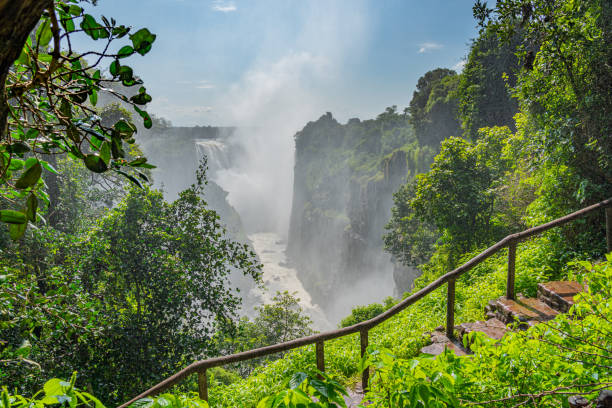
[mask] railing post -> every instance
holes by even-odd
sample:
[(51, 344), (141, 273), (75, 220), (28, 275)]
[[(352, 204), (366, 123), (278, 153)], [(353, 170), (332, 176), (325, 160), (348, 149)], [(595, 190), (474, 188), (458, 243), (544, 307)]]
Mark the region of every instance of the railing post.
[(513, 300), (515, 299), (515, 271), (516, 251), (517, 245), (516, 241), (511, 241), (508, 247), (508, 264), (507, 279), (506, 298)]
[(317, 369), (322, 372), (326, 371), (325, 370), (324, 355), (324, 342), (322, 341), (317, 341), (315, 346), (316, 356), (316, 361)]
[(456, 279), (453, 277), (448, 280), (447, 285), (447, 305), (446, 328), (446, 336), (450, 339), (454, 339), (454, 317), (455, 295), (455, 285)]
[(199, 397), (200, 399), (208, 402), (208, 387), (206, 369), (202, 371), (198, 372), (198, 387)]
[[(360, 337), (361, 355), (362, 359), (365, 356), (368, 345), (368, 329), (362, 329), (360, 332)], [(364, 394), (368, 388), (369, 374), (369, 366), (366, 366), (362, 374), (362, 387)]]
[(608, 252), (612, 252), (612, 206), (609, 206), (605, 208), (606, 220), (606, 232), (607, 246), (607, 250)]

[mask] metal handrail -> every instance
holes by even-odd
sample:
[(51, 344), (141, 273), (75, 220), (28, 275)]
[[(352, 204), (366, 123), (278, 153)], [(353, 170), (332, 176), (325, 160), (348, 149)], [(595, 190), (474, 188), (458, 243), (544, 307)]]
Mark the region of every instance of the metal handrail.
[[(505, 247), (509, 247), (507, 288), (506, 297), (510, 299), (514, 299), (514, 282), (516, 251), (517, 244), (521, 241), (584, 216), (598, 209), (605, 208), (607, 248), (612, 253), (612, 197), (605, 200), (549, 222), (526, 230), (521, 232), (509, 235), (452, 271), (445, 274), (384, 312), (368, 320), (346, 327), (289, 341), (230, 355), (217, 357), (195, 362), (142, 393), (119, 407), (125, 408), (137, 400), (158, 394), (181, 381), (190, 375), (197, 373), (199, 394), (201, 399), (208, 401), (208, 388), (206, 370), (210, 368), (252, 359), (277, 353), (312, 344), (316, 345), (316, 360), (318, 369), (324, 372), (324, 342), (333, 339), (360, 332), (361, 355), (364, 356), (368, 343), (368, 331), (415, 303), (444, 284), (448, 283), (446, 333), (449, 338), (453, 338), (454, 320), (455, 282), (457, 278), (486, 259)], [(365, 369), (362, 374), (362, 383), (365, 390), (368, 383), (369, 370)]]

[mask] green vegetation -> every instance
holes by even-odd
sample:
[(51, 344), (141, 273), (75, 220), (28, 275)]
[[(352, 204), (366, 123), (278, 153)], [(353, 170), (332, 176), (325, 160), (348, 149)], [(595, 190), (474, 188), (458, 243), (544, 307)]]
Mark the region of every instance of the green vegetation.
[[(259, 347), (313, 333), (294, 296), (279, 292), (271, 305), (262, 306), (253, 320), (237, 318), (240, 300), (227, 279), (236, 270), (258, 283), (261, 269), (249, 246), (229, 239), (218, 215), (203, 200), (206, 182), (203, 164), (193, 185), (171, 203), (138, 180), (148, 181), (151, 167), (134, 144), (135, 127), (122, 107), (95, 108), (100, 83), (108, 79), (130, 87), (139, 83), (123, 57), (147, 53), (156, 37), (144, 29), (134, 32), (116, 55), (110, 54), (112, 78), (103, 79), (95, 66), (85, 66), (81, 56), (60, 53), (55, 41), (78, 26), (93, 40), (117, 40), (128, 35), (128, 29), (104, 18), (102, 25), (73, 1), (55, 1), (46, 14), (36, 0), (26, 0), (35, 18), (23, 27), (23, 40), (0, 77), (3, 89), (0, 107), (0, 219), (9, 226), (0, 231), (0, 380), (4, 387), (0, 408), (59, 406), (101, 406), (120, 403), (197, 359)], [(421, 274), (409, 292), (418, 290), (506, 235), (543, 222), (612, 196), (612, 67), (612, 5), (602, 0), (523, 1), (502, 0), (492, 9), (478, 0), (473, 11), (481, 27), (462, 73), (436, 68), (421, 78), (409, 107), (401, 113), (392, 106), (373, 120), (352, 119), (341, 125), (328, 113), (296, 134), (296, 192), (288, 252), (320, 270), (354, 271), (353, 280), (377, 265), (368, 255), (380, 247), (385, 223), (384, 245), (398, 263), (417, 268)], [(532, 297), (540, 281), (578, 279), (589, 286), (569, 313), (524, 331), (511, 332), (498, 343), (477, 334), (468, 339), (475, 354), (462, 357), (447, 352), (437, 357), (418, 355), (430, 331), (445, 321), (446, 291), (438, 290), (370, 332), (368, 354), (362, 360), (356, 334), (325, 343), (326, 374), (317, 373), (313, 346), (269, 358), (209, 370), (210, 407), (344, 407), (343, 395), (357, 383), (365, 366), (373, 368), (367, 399), (376, 407), (459, 407), (471, 405), (545, 407), (567, 406), (567, 393), (581, 393), (592, 399), (600, 388), (611, 387), (612, 254), (606, 255), (603, 214), (598, 213), (519, 244), (516, 262), (516, 291)], [(487, 302), (506, 293), (507, 255), (499, 252), (457, 279), (456, 323), (481, 320)], [(197, 385), (192, 378), (171, 393), (137, 402), (134, 407), (207, 407), (194, 395)], [(357, 308), (341, 322), (344, 327), (376, 316), (395, 303), (391, 300)], [(138, 107), (151, 100), (143, 87), (133, 98), (124, 98), (149, 127), (154, 120)], [(330, 293), (329, 276), (313, 276), (309, 286), (325, 296)], [(382, 207), (391, 210), (391, 220), (373, 217)], [(61, 93), (70, 85), (76, 90), (72, 96)], [(10, 57), (0, 49), (0, 62)]]
[[(148, 177), (140, 169), (153, 168), (144, 157), (130, 158), (126, 156), (125, 147), (134, 144), (135, 125), (128, 119), (118, 116), (115, 121), (103, 123), (96, 110), (99, 95), (108, 91), (105, 87), (113, 83), (120, 83), (126, 87), (140, 86), (138, 90), (131, 98), (120, 93), (110, 93), (132, 108), (142, 118), (145, 127), (150, 128), (152, 124), (150, 115), (142, 107), (153, 100), (131, 68), (123, 60), (135, 54), (146, 55), (157, 37), (144, 27), (136, 31), (105, 17), (99, 22), (79, 5), (77, 0), (43, 2), (38, 0), (29, 0), (20, 7), (2, 5), (3, 25), (15, 27), (12, 33), (2, 37), (16, 40), (3, 43), (0, 58), (0, 197), (1, 202), (0, 221), (8, 225), (12, 239), (22, 238), (29, 222), (34, 223), (41, 220), (37, 214), (39, 200), (48, 205), (50, 200), (45, 188), (43, 173), (58, 174), (52, 163), (54, 155), (63, 154), (80, 162), (90, 171), (97, 174), (111, 172), (126, 178), (137, 185)], [(83, 56), (72, 49), (70, 38), (81, 35), (104, 44), (97, 50), (90, 51), (98, 57), (94, 64), (87, 64)], [(101, 62), (112, 59), (109, 77), (102, 77)], [(125, 43), (115, 55), (107, 51), (112, 43), (115, 48), (118, 42)]]
[(294, 176), (294, 195), (288, 245), (288, 255), (300, 274), (300, 278), (316, 303), (326, 309), (334, 298), (334, 293), (347, 289), (343, 282), (354, 282), (362, 278), (371, 277), (373, 271), (386, 274), (390, 266), (382, 250), (381, 236), (392, 206), (392, 194), (407, 180), (427, 170), (434, 154), (434, 147), (419, 144), (407, 112), (398, 112), (395, 105), (371, 120), (350, 119), (346, 124), (339, 124), (329, 112), (314, 122), (310, 122), (295, 135), (296, 151), (296, 162)]
[[(74, 200), (69, 212), (79, 215), (84, 221), (55, 228), (51, 224), (28, 231), (20, 241), (12, 241), (3, 233), (0, 254), (2, 262), (2, 300), (0, 307), (3, 324), (1, 330), (2, 382), (12, 388), (26, 390), (40, 385), (41, 377), (66, 377), (77, 369), (83, 386), (104, 398), (105, 403), (117, 403), (142, 390), (142, 384), (154, 384), (182, 367), (188, 361), (219, 353), (212, 335), (232, 330), (240, 302), (228, 279), (231, 270), (238, 270), (258, 282), (261, 268), (248, 246), (228, 239), (216, 213), (208, 208), (202, 198), (205, 181), (204, 164), (198, 173), (197, 182), (172, 203), (165, 203), (159, 191), (122, 185), (113, 208), (90, 208), (97, 205), (87, 200)], [(82, 179), (70, 179), (67, 186), (60, 182), (60, 192), (71, 188), (88, 198), (100, 188)], [(57, 167), (63, 171), (63, 161)]]

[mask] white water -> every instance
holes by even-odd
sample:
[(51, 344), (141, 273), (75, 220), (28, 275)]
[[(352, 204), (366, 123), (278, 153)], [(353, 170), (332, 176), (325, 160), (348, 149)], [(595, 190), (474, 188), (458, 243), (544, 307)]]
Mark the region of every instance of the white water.
[(251, 294), (255, 297), (261, 299), (261, 303), (271, 303), (273, 298), (277, 291), (287, 291), (300, 299), (299, 303), (304, 311), (313, 321), (313, 329), (320, 331), (327, 330), (333, 328), (332, 326), (319, 306), (313, 303), (310, 295), (306, 290), (297, 275), (297, 271), (286, 264), (286, 260), (285, 251), (286, 243), (278, 234), (271, 232), (262, 232), (249, 235), (249, 239), (252, 241), (255, 252), (259, 255), (261, 263), (263, 264), (263, 279), (266, 290), (256, 288), (252, 289)]
[(223, 142), (212, 139), (202, 139), (195, 142), (198, 158), (207, 157), (208, 163), (209, 174), (214, 176), (218, 170), (229, 168), (231, 164), (227, 146)]
[[(247, 231), (266, 231), (251, 233), (248, 237), (263, 266), (262, 272), (265, 289), (254, 287), (243, 300), (243, 312), (248, 316), (253, 317), (254, 306), (272, 303), (277, 291), (283, 292), (287, 291), (299, 299), (299, 303), (303, 310), (313, 321), (313, 328), (320, 331), (327, 330), (333, 327), (319, 306), (313, 303), (310, 295), (304, 287), (298, 276), (297, 271), (289, 266), (285, 255), (286, 243), (277, 232), (269, 232), (271, 226), (265, 216), (272, 212), (270, 207), (272, 203), (267, 201), (272, 195), (268, 193), (264, 196), (255, 194), (257, 189), (267, 191), (257, 179), (258, 174), (253, 175), (249, 170), (235, 166), (232, 162), (227, 144), (220, 140), (208, 139), (195, 141), (197, 152), (199, 157), (207, 156), (211, 179), (217, 183), (229, 193), (229, 202), (239, 213)], [(260, 228), (252, 228), (255, 224)]]

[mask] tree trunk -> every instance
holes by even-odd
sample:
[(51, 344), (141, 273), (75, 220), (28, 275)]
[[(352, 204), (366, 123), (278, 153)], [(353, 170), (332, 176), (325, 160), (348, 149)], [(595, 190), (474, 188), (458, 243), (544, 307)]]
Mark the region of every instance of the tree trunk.
[(5, 138), (8, 111), (7, 98), (5, 84), (8, 72), (13, 63), (19, 56), (27, 37), (36, 25), (42, 14), (45, 9), (53, 6), (53, 0), (0, 0), (0, 141)]

